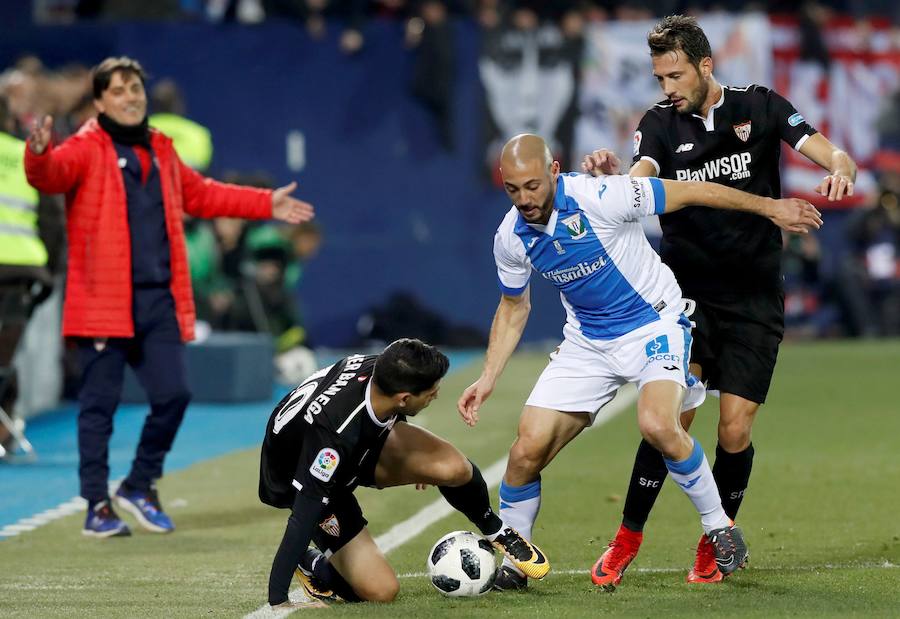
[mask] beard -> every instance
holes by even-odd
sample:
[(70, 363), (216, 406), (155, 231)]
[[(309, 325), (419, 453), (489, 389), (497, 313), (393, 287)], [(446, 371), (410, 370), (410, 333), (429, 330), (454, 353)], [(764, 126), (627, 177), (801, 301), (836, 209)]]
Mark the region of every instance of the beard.
[(528, 223), (545, 225), (549, 219), (555, 198), (555, 192), (551, 191), (543, 202), (538, 206), (539, 212), (538, 218), (535, 220), (526, 220)]
[(687, 99), (688, 105), (679, 113), (687, 115), (699, 113), (709, 93), (709, 83), (702, 79), (699, 86)]

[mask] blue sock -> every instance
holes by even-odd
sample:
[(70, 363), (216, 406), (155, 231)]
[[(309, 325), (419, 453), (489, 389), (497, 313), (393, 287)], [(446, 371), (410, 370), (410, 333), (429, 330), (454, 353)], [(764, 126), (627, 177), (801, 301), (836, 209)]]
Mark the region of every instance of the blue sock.
[[(532, 535), (532, 529), (537, 517), (540, 508), (541, 496), (541, 483), (540, 479), (519, 487), (507, 485), (505, 481), (501, 482), (499, 491), (500, 503), (500, 516), (505, 525), (513, 527), (527, 540), (531, 541)], [(508, 559), (504, 558), (504, 565), (514, 567)]]
[(718, 490), (709, 465), (702, 448), (697, 440), (693, 440), (693, 449), (688, 458), (682, 461), (664, 460), (672, 478), (686, 494), (700, 514), (704, 532), (708, 533), (712, 530), (728, 526), (731, 521), (723, 510)]

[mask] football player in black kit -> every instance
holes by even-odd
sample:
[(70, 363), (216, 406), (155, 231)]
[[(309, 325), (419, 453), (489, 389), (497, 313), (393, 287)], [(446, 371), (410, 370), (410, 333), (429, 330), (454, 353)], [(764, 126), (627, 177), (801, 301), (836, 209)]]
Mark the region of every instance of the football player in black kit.
[[(720, 394), (720, 411), (714, 475), (726, 514), (734, 520), (747, 488), (754, 454), (750, 427), (768, 392), (784, 330), (784, 297), (780, 267), (782, 235), (773, 222), (750, 214), (693, 206), (660, 218), (663, 235), (660, 251), (663, 260), (673, 271), (685, 297), (696, 302), (690, 370)], [(782, 141), (829, 172), (815, 190), (832, 202), (852, 193), (857, 168), (852, 159), (809, 125), (789, 101), (766, 87), (755, 85), (739, 88), (723, 86), (714, 79), (710, 44), (694, 18), (675, 15), (664, 18), (648, 35), (653, 73), (667, 98), (646, 111), (635, 134), (632, 176), (657, 176), (668, 179), (713, 181), (762, 196), (780, 198), (779, 160)], [(610, 591), (621, 582), (623, 573), (638, 552), (644, 527), (667, 473), (662, 455), (643, 440), (638, 449), (623, 512), (623, 521), (614, 539), (592, 569), (592, 581)], [(686, 580), (691, 583), (719, 582), (724, 578), (715, 561), (707, 538), (700, 537), (695, 563)], [(583, 169), (592, 174), (618, 174), (619, 163), (614, 154), (603, 148), (584, 158)], [(693, 421), (694, 410), (681, 416), (686, 428)]]
[[(510, 527), (506, 527), (491, 508), (487, 486), (479, 470), (454, 446), (424, 429), (405, 422), (429, 405), (438, 395), (441, 380), (449, 366), (448, 358), (435, 348), (415, 339), (401, 339), (387, 346), (380, 355), (351, 355), (309, 377), (277, 404), (267, 424), (261, 455), (259, 497), (268, 505), (292, 510), (270, 573), (268, 599), (271, 606), (289, 604), (288, 589), (295, 571), (307, 594), (320, 600), (369, 601), (393, 601), (399, 589), (397, 578), (366, 528), (367, 522), (352, 491), (359, 485), (382, 488), (410, 484), (435, 484), (448, 502), (471, 520), (487, 539), (532, 578), (542, 578), (550, 569), (545, 556)], [(320, 550), (308, 548), (311, 540)]]

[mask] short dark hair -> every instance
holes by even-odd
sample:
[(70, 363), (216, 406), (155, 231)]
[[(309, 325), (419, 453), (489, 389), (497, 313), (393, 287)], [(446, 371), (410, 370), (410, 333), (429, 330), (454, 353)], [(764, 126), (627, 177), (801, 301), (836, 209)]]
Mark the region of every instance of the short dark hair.
[(697, 68), (704, 57), (712, 57), (711, 47), (704, 32), (694, 17), (679, 15), (669, 15), (661, 20), (648, 34), (647, 40), (651, 56), (658, 56), (670, 52), (681, 50), (692, 64)]
[(100, 99), (103, 93), (109, 86), (113, 75), (117, 72), (121, 72), (124, 74), (132, 74), (138, 76), (142, 83), (146, 82), (146, 74), (142, 66), (138, 61), (126, 56), (119, 57), (109, 57), (92, 69), (93, 93), (94, 99)]
[(445, 375), (449, 367), (449, 359), (436, 348), (417, 339), (403, 338), (389, 344), (377, 358), (373, 373), (373, 379), (379, 389), (388, 396), (403, 392), (418, 394), (430, 388)]

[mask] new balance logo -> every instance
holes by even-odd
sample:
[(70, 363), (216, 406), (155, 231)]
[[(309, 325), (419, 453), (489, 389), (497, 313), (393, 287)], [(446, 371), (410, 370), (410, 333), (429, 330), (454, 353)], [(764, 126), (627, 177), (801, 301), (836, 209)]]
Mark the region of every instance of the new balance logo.
[(678, 146), (675, 151), (676, 154), (686, 152), (688, 152), (693, 149), (694, 145), (693, 143), (683, 143)]

